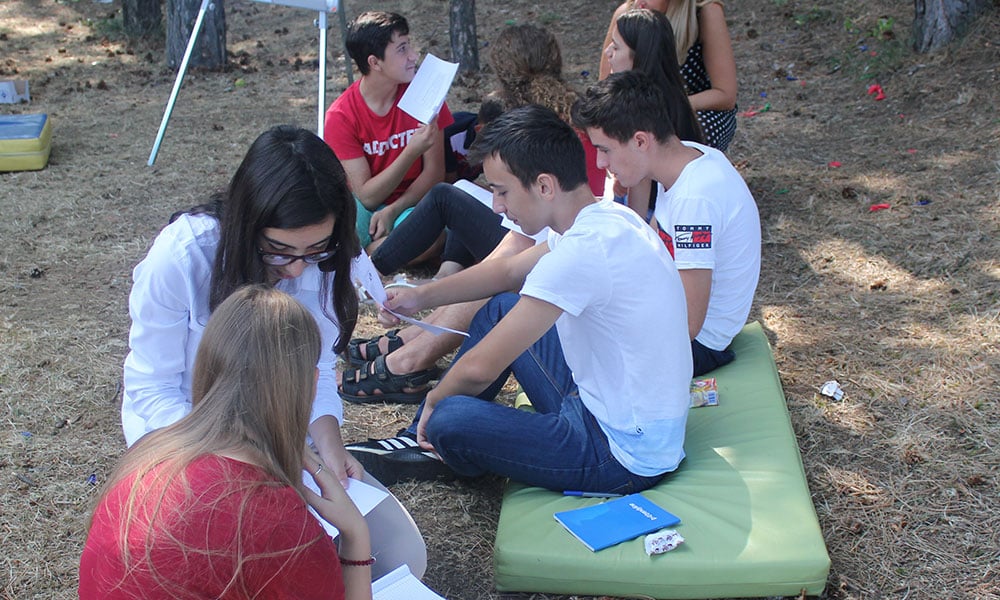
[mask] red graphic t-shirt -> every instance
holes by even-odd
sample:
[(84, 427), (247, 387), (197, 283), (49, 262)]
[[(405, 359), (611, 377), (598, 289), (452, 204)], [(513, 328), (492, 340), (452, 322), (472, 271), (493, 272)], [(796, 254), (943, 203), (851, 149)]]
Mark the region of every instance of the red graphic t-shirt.
[[(360, 81), (356, 81), (335, 100), (326, 113), (324, 129), (324, 139), (341, 161), (364, 157), (368, 164), (371, 175), (374, 176), (386, 169), (402, 152), (410, 138), (420, 125), (416, 119), (398, 108), (398, 102), (409, 84), (398, 85), (396, 102), (386, 115), (380, 116), (373, 112), (365, 101), (360, 91)], [(420, 174), (423, 167), (422, 158), (413, 163), (395, 190), (389, 195), (384, 204), (393, 204)], [(439, 112), (437, 126), (442, 130), (454, 121), (446, 102)]]

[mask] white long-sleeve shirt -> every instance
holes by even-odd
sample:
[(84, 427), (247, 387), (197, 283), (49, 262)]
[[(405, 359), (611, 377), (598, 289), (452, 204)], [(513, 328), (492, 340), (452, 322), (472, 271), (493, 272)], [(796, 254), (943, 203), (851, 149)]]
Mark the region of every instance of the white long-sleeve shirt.
[[(183, 215), (160, 232), (144, 260), (134, 268), (129, 310), (132, 323), (129, 336), (130, 351), (125, 360), (122, 423), (127, 444), (131, 445), (146, 433), (176, 422), (191, 411), (191, 382), (196, 351), (210, 314), (209, 305), (211, 274), (219, 242), (219, 222), (209, 215)], [(338, 324), (323, 313), (320, 301), (321, 273), (316, 265), (309, 265), (299, 278), (279, 282), (276, 287), (296, 298), (312, 313), (319, 327), (322, 338), (322, 352), (317, 366), (320, 374), (310, 422), (330, 414), (342, 423), (343, 407), (337, 391), (334, 366), (336, 358), (332, 348), (339, 334)]]

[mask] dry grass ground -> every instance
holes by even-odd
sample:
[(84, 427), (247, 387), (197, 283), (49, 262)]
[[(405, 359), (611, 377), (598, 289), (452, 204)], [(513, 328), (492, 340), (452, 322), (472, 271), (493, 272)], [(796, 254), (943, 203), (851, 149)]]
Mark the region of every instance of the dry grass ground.
[[(833, 562), (827, 598), (999, 598), (1000, 558), (997, 449), (1000, 393), (1000, 164), (996, 150), (1000, 132), (1000, 21), (995, 14), (980, 21), (964, 40), (933, 56), (912, 56), (905, 47), (914, 5), (902, 0), (826, 3), (795, 0), (739, 0), (727, 8), (739, 68), (741, 110), (757, 109), (757, 115), (743, 118), (730, 154), (755, 192), (762, 215), (765, 263), (752, 318), (762, 320), (772, 340), (815, 504)], [(172, 211), (194, 204), (225, 183), (252, 139), (272, 123), (315, 123), (315, 33), (307, 12), (237, 0), (227, 1), (232, 69), (189, 75), (155, 168), (145, 164), (173, 76), (162, 64), (162, 43), (129, 42), (120, 35), (119, 2), (0, 0), (0, 76), (30, 79), (33, 103), (0, 107), (0, 113), (48, 112), (55, 126), (52, 158), (44, 171), (0, 174), (0, 568), (0, 596), (7, 598), (69, 598), (75, 595), (77, 565), (90, 501), (124, 446), (118, 420), (121, 363), (127, 348), (129, 272)], [(491, 555), (501, 482), (489, 480), (470, 485), (405, 484), (394, 487), (427, 536), (431, 565), (426, 581), (451, 599), (502, 598), (492, 590)], [(614, 1), (557, 0), (542, 4), (515, 0), (478, 6), (480, 38), (487, 42), (508, 19), (546, 24), (563, 41), (567, 79), (581, 87), (594, 78), (599, 47)], [(442, 0), (365, 3), (409, 14), (418, 46), (447, 57), (447, 3)], [(348, 407), (347, 438), (390, 434), (411, 417), (412, 407)], [(472, 108), (493, 83), (486, 73), (459, 81), (450, 98), (453, 107)], [(839, 403), (817, 394), (820, 384), (837, 378), (847, 393)], [(330, 100), (346, 85), (335, 50), (328, 87)], [(870, 83), (880, 83), (887, 97), (882, 102), (865, 93)], [(869, 206), (884, 203), (892, 208), (870, 213)]]

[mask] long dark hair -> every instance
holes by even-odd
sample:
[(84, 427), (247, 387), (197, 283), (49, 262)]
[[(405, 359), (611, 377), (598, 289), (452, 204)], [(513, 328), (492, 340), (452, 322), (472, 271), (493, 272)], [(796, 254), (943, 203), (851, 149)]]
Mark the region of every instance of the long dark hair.
[(633, 68), (650, 76), (663, 91), (677, 136), (683, 140), (705, 143), (705, 137), (687, 97), (686, 88), (679, 70), (673, 31), (669, 20), (661, 13), (647, 9), (633, 9), (622, 14), (616, 22), (619, 34), (633, 54)]
[(220, 221), (220, 241), (213, 268), (210, 293), (210, 307), (213, 311), (233, 292), (244, 285), (268, 282), (268, 273), (257, 252), (258, 236), (264, 228), (295, 229), (320, 223), (332, 215), (335, 219), (334, 232), (326, 249), (337, 249), (334, 255), (318, 265), (322, 272), (321, 305), (323, 312), (339, 324), (339, 336), (333, 350), (338, 353), (345, 349), (357, 321), (358, 297), (351, 280), (351, 260), (360, 253), (360, 244), (355, 231), (356, 207), (342, 165), (328, 146), (312, 132), (284, 124), (265, 131), (253, 143), (233, 177), (226, 192), (215, 196), (210, 203), (193, 208), (189, 213), (208, 213)]

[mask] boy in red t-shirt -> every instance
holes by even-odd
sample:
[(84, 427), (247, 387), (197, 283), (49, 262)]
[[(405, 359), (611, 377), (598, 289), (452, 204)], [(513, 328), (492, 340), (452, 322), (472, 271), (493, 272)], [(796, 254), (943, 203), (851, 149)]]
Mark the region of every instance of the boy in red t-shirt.
[(358, 204), (357, 231), (363, 247), (371, 253), (433, 185), (443, 181), (445, 172), (443, 129), (454, 121), (446, 103), (430, 123), (422, 124), (398, 107), (398, 101), (415, 75), (418, 58), (410, 43), (408, 23), (404, 17), (394, 13), (368, 11), (358, 16), (349, 26), (346, 42), (347, 51), (358, 67), (362, 77), (334, 101), (326, 113), (324, 139), (341, 161)]

